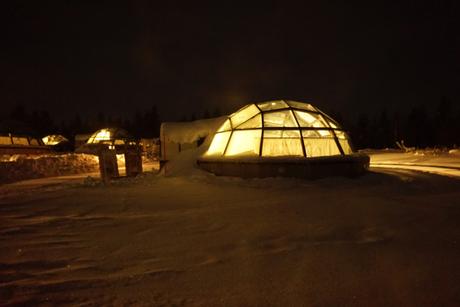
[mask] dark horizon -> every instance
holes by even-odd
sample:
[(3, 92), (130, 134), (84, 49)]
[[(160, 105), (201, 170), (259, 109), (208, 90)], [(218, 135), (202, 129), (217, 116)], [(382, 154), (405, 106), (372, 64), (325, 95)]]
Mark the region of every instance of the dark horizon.
[(454, 1), (409, 1), (402, 4), (390, 4), (383, 1), (366, 5), (354, 6), (337, 2), (254, 6), (250, 7), (222, 6), (217, 7), (176, 6), (165, 4), (156, 5), (144, 0), (138, 0), (125, 5), (112, 3), (108, 5), (76, 3), (66, 4), (55, 1), (10, 4), (2, 10), (3, 45), (0, 60), (2, 71), (0, 98), (8, 115), (18, 103), (29, 110), (47, 110), (56, 121), (73, 119), (77, 113), (83, 118), (93, 118), (101, 111), (112, 117), (132, 117), (135, 113), (156, 106), (163, 121), (178, 120), (193, 113), (199, 118), (206, 110), (212, 114), (217, 108), (221, 114), (230, 113), (249, 102), (277, 99), (290, 99), (309, 102), (328, 112), (339, 113), (356, 120), (360, 113), (376, 114), (384, 110), (409, 112), (411, 108), (424, 106), (428, 109), (445, 97), (455, 104), (459, 99), (459, 69), (458, 4)]

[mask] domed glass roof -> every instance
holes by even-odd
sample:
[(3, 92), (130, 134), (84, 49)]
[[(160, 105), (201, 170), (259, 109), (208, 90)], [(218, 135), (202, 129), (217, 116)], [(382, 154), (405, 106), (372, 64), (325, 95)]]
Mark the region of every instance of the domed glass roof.
[(318, 109), (307, 103), (285, 100), (275, 100), (277, 101), (262, 102), (247, 105), (231, 115), (216, 132), (208, 150), (204, 155), (209, 157), (258, 156), (267, 157), (282, 156), (314, 157), (351, 154), (353, 151), (348, 136), (338, 123)]
[(97, 131), (91, 135), (86, 144), (110, 144), (119, 145), (128, 144), (128, 142), (133, 140), (133, 137), (129, 135), (129, 133), (123, 129), (117, 128), (105, 128)]

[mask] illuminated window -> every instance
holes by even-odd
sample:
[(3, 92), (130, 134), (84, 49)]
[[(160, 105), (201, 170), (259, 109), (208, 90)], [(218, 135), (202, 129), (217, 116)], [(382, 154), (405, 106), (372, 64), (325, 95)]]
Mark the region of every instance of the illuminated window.
[(97, 131), (91, 135), (87, 142), (89, 144), (97, 144), (95, 143), (104, 144), (109, 144), (122, 145), (126, 144), (130, 145), (131, 143), (138, 144), (126, 131), (122, 129), (110, 128), (106, 128)]
[(261, 128), (262, 126), (261, 114), (257, 114), (257, 115), (243, 123), (236, 127), (236, 129), (246, 129)]
[(223, 132), (219, 133), (216, 133), (206, 154), (209, 155), (223, 155), (224, 152), (228, 142), (231, 132)]
[(259, 110), (255, 105), (252, 104), (244, 108), (240, 111), (231, 115), (230, 119), (233, 127), (235, 127), (246, 121), (251, 118), (255, 115), (261, 112)]
[(320, 114), (306, 112), (300, 111), (294, 111), (294, 113), (299, 123), (300, 127), (318, 127), (316, 128), (328, 127), (325, 121)]
[(101, 141), (110, 140), (110, 135), (111, 137), (110, 131), (105, 129), (101, 129), (94, 137), (94, 141)]
[(264, 132), (262, 150), (262, 156), (303, 156), (302, 145), (299, 131), (281, 130), (268, 130)]
[(267, 127), (297, 127), (297, 125), (294, 117), (292, 113), (292, 111), (288, 110), (284, 111), (280, 111), (276, 112), (264, 113), (264, 126)]
[(13, 144), (18, 145), (26, 145), (28, 146), (29, 144), (28, 139), (25, 137), (14, 137), (13, 135)]
[(0, 144), (3, 145), (10, 145), (12, 144), (11, 139), (9, 136), (0, 136)]
[(245, 156), (259, 156), (261, 133), (261, 128), (256, 130), (237, 130), (233, 131), (232, 135), (229, 142), (228, 147), (225, 153), (226, 156), (242, 155)]
[(231, 115), (217, 131), (206, 154), (214, 156), (260, 156), (264, 157), (279, 156), (293, 156), (318, 157), (353, 153), (348, 136), (335, 121), (311, 105), (306, 103), (279, 100), (247, 105)]
[(231, 130), (231, 126), (230, 121), (228, 118), (224, 123), (218, 130), (218, 132), (229, 131)]
[(279, 109), (288, 108), (289, 107), (286, 102), (285, 102), (281, 100), (279, 101), (273, 101), (261, 103), (258, 103), (257, 105), (262, 111), (275, 110)]

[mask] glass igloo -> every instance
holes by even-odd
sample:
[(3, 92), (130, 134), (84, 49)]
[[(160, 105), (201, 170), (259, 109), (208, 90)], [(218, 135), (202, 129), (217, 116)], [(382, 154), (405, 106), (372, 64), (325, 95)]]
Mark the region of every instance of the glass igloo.
[(247, 177), (287, 176), (320, 177), (324, 174), (354, 171), (358, 173), (367, 168), (369, 161), (367, 156), (354, 153), (350, 140), (347, 134), (339, 124), (326, 114), (310, 104), (288, 100), (276, 100), (272, 101), (248, 104), (229, 116), (216, 132), (206, 153), (198, 160), (198, 164), (207, 170), (220, 175), (233, 175)]
[(285, 100), (278, 100), (247, 105), (231, 115), (217, 131), (205, 156), (223, 156), (227, 157), (238, 156), (259, 156), (264, 157), (287, 156), (314, 157), (351, 154), (353, 151), (347, 135), (338, 123), (318, 109), (307, 103)]

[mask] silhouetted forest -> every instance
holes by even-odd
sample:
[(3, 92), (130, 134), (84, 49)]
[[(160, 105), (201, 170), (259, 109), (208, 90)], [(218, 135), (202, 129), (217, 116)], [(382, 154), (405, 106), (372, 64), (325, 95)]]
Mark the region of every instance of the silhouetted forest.
[[(445, 97), (428, 108), (421, 106), (412, 107), (409, 112), (391, 112), (384, 110), (371, 114), (361, 113), (353, 120), (346, 116), (332, 111), (330, 115), (340, 123), (349, 133), (356, 148), (396, 148), (396, 141), (403, 141), (406, 146), (423, 148), (428, 147), (456, 147), (460, 145), (460, 108)], [(46, 110), (34, 111), (26, 110), (23, 106), (17, 105), (8, 116), (3, 118), (2, 132), (9, 128), (19, 130), (13, 132), (32, 134), (39, 136), (50, 134), (61, 134), (72, 140), (76, 134), (90, 133), (105, 127), (122, 127), (136, 137), (151, 138), (159, 136), (161, 117), (157, 110), (156, 106), (135, 113), (131, 118), (123, 117), (114, 118), (100, 111), (92, 118), (83, 118), (78, 114), (69, 120), (56, 122)], [(179, 121), (191, 121), (204, 118), (216, 117), (222, 115), (218, 107), (211, 112), (205, 109), (201, 114), (183, 115)]]
[(416, 147), (420, 148), (433, 147), (456, 147), (460, 145), (460, 108), (447, 98), (443, 97), (438, 103), (434, 103), (428, 108), (421, 106), (412, 107), (409, 112), (404, 113), (398, 112), (390, 112), (383, 110), (371, 116), (367, 114), (360, 114), (355, 122), (350, 122), (345, 118), (341, 118), (339, 114), (337, 119), (349, 132), (356, 149), (369, 148), (395, 148), (397, 141), (403, 141), (407, 147)]

